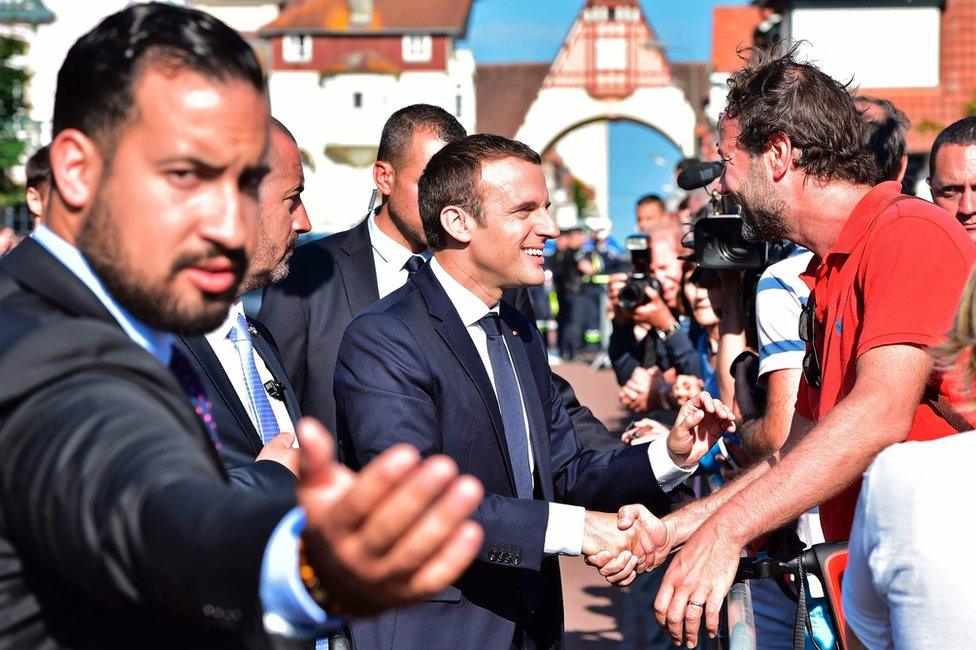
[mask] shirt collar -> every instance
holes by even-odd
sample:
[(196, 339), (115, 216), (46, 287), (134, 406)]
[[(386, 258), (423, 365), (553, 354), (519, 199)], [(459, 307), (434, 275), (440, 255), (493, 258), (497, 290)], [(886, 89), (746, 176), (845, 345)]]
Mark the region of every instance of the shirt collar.
[(875, 186), (857, 203), (847, 220), (834, 244), (827, 254), (850, 254), (854, 248), (867, 232), (880, 205), (885, 201), (901, 193), (901, 184), (895, 181), (886, 181)]
[(73, 273), (99, 300), (116, 320), (128, 336), (138, 345), (151, 354), (164, 365), (169, 365), (172, 351), (173, 335), (155, 330), (137, 320), (111, 296), (80, 251), (51, 230), (41, 222), (34, 230), (32, 236), (36, 242), (44, 248)]
[(232, 304), (229, 310), (226, 320), (211, 332), (205, 335), (208, 340), (212, 341), (219, 341), (227, 339), (231, 330), (237, 323), (239, 314), (244, 314), (242, 298), (238, 297)]
[(373, 212), (368, 219), (368, 230), (372, 246), (376, 253), (388, 264), (395, 266), (398, 270), (402, 269), (407, 260), (413, 255), (412, 251), (397, 242), (381, 230), (376, 223), (376, 216)]
[(466, 327), (474, 325), (489, 312), (498, 314), (499, 308), (497, 304), (490, 307), (476, 295), (457, 281), (440, 264), (435, 255), (429, 263), (431, 270), (447, 294), (449, 299), (458, 313), (463, 323)]

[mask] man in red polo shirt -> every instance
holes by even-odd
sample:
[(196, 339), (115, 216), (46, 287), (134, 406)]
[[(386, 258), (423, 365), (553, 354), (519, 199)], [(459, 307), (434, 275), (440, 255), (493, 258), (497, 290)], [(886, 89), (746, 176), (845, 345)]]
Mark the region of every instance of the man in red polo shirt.
[(621, 512), (621, 524), (636, 516), (661, 543), (657, 557), (677, 543), (686, 542), (669, 567), (653, 608), (660, 624), (666, 625), (674, 640), (694, 648), (703, 612), (710, 635), (717, 632), (720, 608), (736, 571), (740, 551), (747, 543), (819, 504), (826, 538), (836, 540), (849, 537), (861, 474), (883, 448), (903, 440), (939, 437), (956, 431), (922, 398), (927, 384), (942, 387), (926, 349), (940, 342), (950, 325), (976, 253), (963, 228), (945, 211), (919, 199), (900, 196), (897, 182), (872, 185), (877, 173), (871, 154), (862, 148), (862, 121), (847, 88), (809, 64), (795, 61), (794, 53), (755, 52), (748, 66), (729, 80), (728, 106), (720, 127), (720, 151), (725, 167), (721, 188), (744, 207), (744, 235), (752, 240), (790, 239), (816, 253), (805, 278), (812, 288), (808, 317), (801, 321), (801, 338), (809, 341), (792, 433), (784, 448), (724, 489), (665, 518), (663, 527), (636, 506)]

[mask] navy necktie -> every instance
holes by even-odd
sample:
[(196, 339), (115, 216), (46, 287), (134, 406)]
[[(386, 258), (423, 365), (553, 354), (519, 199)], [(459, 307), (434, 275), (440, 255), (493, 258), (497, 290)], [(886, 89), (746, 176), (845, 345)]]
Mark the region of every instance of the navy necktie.
[(426, 261), (422, 256), (416, 255), (412, 255), (405, 263), (402, 268), (408, 272), (408, 276), (411, 276), (423, 267)]
[(478, 322), (487, 335), (487, 345), (499, 408), (515, 479), (518, 498), (533, 499), (532, 475), (530, 471), (528, 441), (521, 396), (513, 364), (501, 332), (501, 322), (498, 314), (490, 313)]
[(221, 447), (215, 419), (213, 415), (213, 406), (200, 379), (188, 358), (177, 348), (173, 346), (169, 368), (176, 378), (180, 386), (187, 395), (195, 412), (206, 428), (212, 442), (219, 455)]

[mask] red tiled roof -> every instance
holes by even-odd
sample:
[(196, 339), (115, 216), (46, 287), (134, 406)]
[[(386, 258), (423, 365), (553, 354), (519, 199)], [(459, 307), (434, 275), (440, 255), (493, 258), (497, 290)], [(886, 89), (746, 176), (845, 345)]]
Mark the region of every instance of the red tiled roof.
[(433, 34), (448, 34), (460, 37), (466, 33), (473, 0), (427, 0), (406, 2), (402, 0), (374, 0), (373, 21), (367, 25), (360, 25), (349, 22), (350, 13), (347, 0), (310, 0), (300, 4), (293, 4), (283, 10), (276, 19), (261, 29), (259, 33), (265, 37), (284, 33), (297, 32), (312, 34), (349, 33), (374, 34), (418, 33)]
[(475, 74), (475, 85), (477, 101), (476, 112), (476, 132), (481, 133), (491, 133), (511, 138), (515, 136), (550, 69), (550, 63), (520, 63), (512, 64), (478, 65)]
[(744, 62), (737, 53), (739, 48), (753, 45), (753, 37), (755, 29), (763, 19), (762, 10), (755, 6), (718, 6), (713, 9), (712, 51), (712, 68), (714, 72), (723, 73), (735, 72), (743, 67)]

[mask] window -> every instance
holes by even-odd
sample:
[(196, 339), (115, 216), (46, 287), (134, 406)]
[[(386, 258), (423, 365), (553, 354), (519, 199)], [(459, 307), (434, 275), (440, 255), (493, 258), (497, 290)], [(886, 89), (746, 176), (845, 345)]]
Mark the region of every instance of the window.
[(363, 92), (353, 92), (353, 106), (358, 109), (363, 107)]
[(308, 35), (285, 35), (282, 41), (282, 54), (284, 62), (295, 63), (303, 63), (311, 61), (312, 55), (312, 38)]
[(428, 35), (404, 35), (402, 41), (402, 58), (404, 62), (411, 62), (418, 63), (427, 62), (432, 59), (432, 38)]
[(623, 38), (599, 38), (596, 42), (596, 69), (599, 71), (617, 71), (626, 69), (628, 61), (628, 42)]

